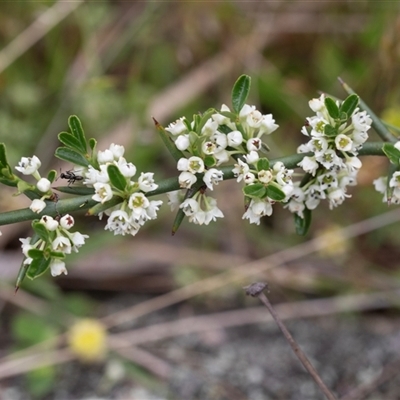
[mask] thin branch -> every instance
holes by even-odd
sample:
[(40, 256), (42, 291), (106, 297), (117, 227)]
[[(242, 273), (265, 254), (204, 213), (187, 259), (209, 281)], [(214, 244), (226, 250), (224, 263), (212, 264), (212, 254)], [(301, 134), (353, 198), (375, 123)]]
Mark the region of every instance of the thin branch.
[(336, 400), (336, 398), (325, 384), (321, 378), (317, 371), (313, 366), (306, 355), (301, 349), (282, 321), (263, 291), (267, 286), (266, 284), (258, 282), (246, 287), (246, 294), (259, 298), (269, 311), (291, 347), (295, 354), (317, 384), (328, 400)]

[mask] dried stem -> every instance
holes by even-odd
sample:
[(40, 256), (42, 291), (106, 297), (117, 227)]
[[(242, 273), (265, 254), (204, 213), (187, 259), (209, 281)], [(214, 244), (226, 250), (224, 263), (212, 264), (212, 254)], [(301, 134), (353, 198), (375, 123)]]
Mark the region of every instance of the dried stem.
[(269, 311), (293, 350), (303, 365), (315, 381), (328, 400), (336, 400), (336, 398), (324, 383), (318, 373), (309, 360), (305, 354), (301, 349), (292, 336), (284, 324), (281, 320), (270, 302), (266, 296), (263, 292), (267, 284), (259, 283), (255, 283), (245, 288), (246, 293), (254, 297), (258, 297), (261, 301), (267, 308)]

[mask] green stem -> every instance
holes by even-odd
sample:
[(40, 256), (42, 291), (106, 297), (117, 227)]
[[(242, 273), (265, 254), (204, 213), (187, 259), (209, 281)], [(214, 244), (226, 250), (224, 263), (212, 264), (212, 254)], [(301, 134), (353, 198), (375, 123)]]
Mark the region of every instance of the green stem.
[[(39, 214), (34, 213), (28, 208), (0, 213), (0, 226), (35, 219), (39, 219), (44, 215), (56, 216), (77, 211), (89, 209), (98, 203), (92, 200), (92, 194), (63, 200), (56, 202), (47, 201), (47, 207)], [(159, 187), (155, 190), (146, 194), (148, 196), (152, 196), (161, 194), (180, 189), (177, 176), (157, 182)], [(271, 167), (277, 162), (282, 162), (287, 168), (292, 169), (296, 168), (298, 163), (306, 156), (311, 156), (313, 153), (302, 153), (270, 160)], [(384, 156), (382, 149), (384, 142), (368, 142), (363, 145), (359, 152), (360, 156), (374, 155), (375, 156)], [(221, 170), (224, 174), (224, 180), (233, 179), (235, 174), (232, 171), (232, 166), (221, 167)], [(26, 193), (31, 199), (38, 196), (33, 193)]]

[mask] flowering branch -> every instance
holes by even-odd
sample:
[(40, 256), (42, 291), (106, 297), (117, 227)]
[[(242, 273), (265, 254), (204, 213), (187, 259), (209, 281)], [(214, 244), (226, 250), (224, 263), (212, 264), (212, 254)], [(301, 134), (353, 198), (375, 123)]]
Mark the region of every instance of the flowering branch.
[[(258, 225), (262, 217), (271, 215), (276, 204), (280, 203), (294, 215), (296, 231), (300, 234), (306, 234), (311, 222), (312, 211), (323, 201), (327, 201), (331, 209), (340, 205), (349, 197), (348, 188), (357, 184), (357, 174), (362, 165), (359, 156), (376, 155), (388, 157), (391, 163), (387, 177), (382, 177), (374, 182), (376, 189), (384, 194), (384, 202), (400, 203), (400, 144), (381, 122), (346, 84), (342, 83), (350, 95), (342, 102), (323, 95), (308, 102), (315, 115), (307, 118), (301, 131), (308, 141), (298, 147), (296, 154), (274, 159), (266, 158), (269, 150), (265, 138), (279, 128), (271, 114), (262, 115), (254, 106), (246, 104), (250, 86), (250, 77), (241, 75), (232, 89), (231, 108), (224, 104), (220, 109), (212, 108), (190, 119), (183, 117), (164, 128), (154, 119), (157, 131), (177, 165), (178, 176), (155, 182), (154, 172), (142, 172), (138, 177), (136, 165), (124, 159), (124, 147), (113, 143), (107, 150), (97, 150), (96, 140), (92, 138), (87, 140), (80, 121), (75, 115), (68, 119), (70, 131), (57, 135), (62, 145), (55, 152), (56, 157), (73, 164), (71, 170), (61, 173), (59, 178), (67, 180), (68, 186), (54, 187), (58, 172), (52, 170), (43, 178), (39, 171), (42, 162), (36, 157), (22, 157), (15, 169), (24, 176), (32, 176), (36, 181), (35, 185), (13, 173), (13, 167), (8, 163), (5, 144), (0, 143), (0, 183), (17, 188), (17, 194), (24, 194), (32, 200), (30, 208), (0, 213), (0, 226), (31, 219), (35, 237), (21, 240), (24, 258), (18, 278), (17, 287), (27, 275), (32, 280), (49, 269), (53, 275), (67, 272), (64, 261), (67, 254), (83, 245), (87, 235), (67, 232), (65, 221), (74, 221), (69, 213), (84, 209), (89, 216), (107, 217), (106, 229), (117, 235), (135, 235), (146, 222), (157, 218), (157, 213), (163, 202), (159, 200), (150, 200), (153, 196), (166, 193), (172, 211), (177, 210), (171, 233), (176, 232), (184, 219), (196, 224), (207, 224), (223, 217), (223, 212), (218, 208), (216, 199), (208, 195), (223, 180), (234, 179), (242, 185), (245, 207), (242, 218)], [(366, 141), (371, 124), (385, 141), (379, 143)], [(67, 193), (75, 197), (60, 199), (59, 193)], [(302, 173), (293, 173), (296, 168)]]

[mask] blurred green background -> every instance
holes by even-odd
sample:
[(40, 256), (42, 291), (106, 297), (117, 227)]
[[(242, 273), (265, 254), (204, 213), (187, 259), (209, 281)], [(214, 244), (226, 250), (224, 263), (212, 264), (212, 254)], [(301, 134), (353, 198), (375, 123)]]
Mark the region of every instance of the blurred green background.
[[(157, 136), (151, 117), (166, 125), (183, 115), (187, 116), (229, 102), (231, 88), (238, 76), (245, 73), (253, 77), (249, 102), (265, 113), (272, 113), (281, 128), (267, 139), (272, 158), (293, 154), (303, 139), (300, 130), (307, 116), (312, 115), (307, 102), (321, 91), (344, 99), (345, 94), (337, 80), (339, 76), (351, 86), (375, 112), (400, 127), (400, 22), (398, 2), (361, 1), (363, 2), (305, 1), (247, 2), (222, 1), (64, 2), (1, 2), (0, 9), (0, 140), (6, 143), (11, 164), (16, 164), (21, 156), (37, 155), (42, 161), (42, 168), (71, 169), (54, 159), (58, 133), (67, 129), (68, 116), (75, 113), (82, 121), (87, 137), (95, 137), (103, 150), (112, 142), (126, 145), (126, 157), (142, 171), (154, 171), (156, 179), (176, 176), (175, 164)], [(307, 240), (295, 235), (292, 215), (280, 207), (258, 227), (241, 220), (243, 206), (240, 189), (231, 181), (214, 191), (226, 218), (207, 227), (191, 226), (185, 221), (175, 238), (169, 237), (174, 215), (165, 207), (158, 220), (146, 225), (135, 238), (116, 238), (103, 231), (104, 222), (80, 218), (79, 230), (88, 230), (91, 238), (80, 254), (68, 263), (69, 275), (55, 281), (44, 278), (25, 285), (31, 294), (45, 300), (45, 308), (56, 313), (45, 313), (49, 331), (36, 333), (33, 343), (64, 329), (58, 318), (64, 312), (92, 316), (107, 315), (98, 306), (104, 302), (103, 293), (127, 293), (149, 296), (161, 294), (229, 267), (225, 254), (243, 261), (259, 258)], [(357, 238), (329, 253), (296, 262), (294, 266), (301, 276), (302, 266), (312, 267), (312, 272), (303, 283), (276, 277), (276, 301), (397, 287), (400, 237), (395, 224)], [(308, 239), (322, 231), (351, 224), (388, 210), (372, 187), (372, 180), (386, 173), (387, 161), (364, 157), (358, 185), (342, 206), (328, 213), (325, 203), (315, 213)], [(0, 246), (3, 251), (1, 281), (13, 284), (21, 259), (18, 238), (29, 236), (29, 223), (3, 228)], [(26, 343), (24, 323), (32, 327), (31, 316), (8, 304), (9, 299), (5, 293), (2, 297), (7, 313), (1, 328), (5, 340), (1, 353)], [(236, 286), (219, 295), (208, 294), (196, 299), (209, 312), (246, 304)], [(0, 212), (27, 206), (21, 198), (10, 200), (10, 192), (2, 187), (0, 191)], [(48, 386), (36, 388), (38, 380), (31, 378), (31, 393), (39, 396), (55, 388), (51, 370)], [(203, 251), (212, 261), (202, 260)]]

